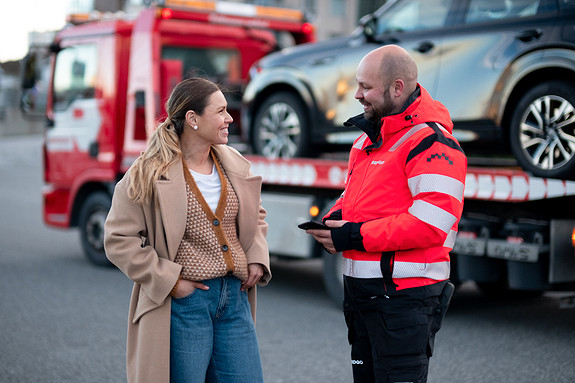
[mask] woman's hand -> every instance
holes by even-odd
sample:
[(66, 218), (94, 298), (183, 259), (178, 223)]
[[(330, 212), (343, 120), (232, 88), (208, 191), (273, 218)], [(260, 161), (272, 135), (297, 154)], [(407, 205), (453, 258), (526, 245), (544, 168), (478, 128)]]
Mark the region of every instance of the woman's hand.
[(184, 279), (180, 279), (177, 283), (176, 288), (172, 296), (175, 298), (183, 298), (191, 294), (196, 288), (204, 290), (209, 290), (209, 287), (199, 282), (196, 282)]
[(248, 279), (242, 283), (241, 287), (241, 291), (245, 291), (253, 286), (261, 279), (264, 274), (264, 269), (262, 265), (257, 263), (253, 263), (248, 265)]

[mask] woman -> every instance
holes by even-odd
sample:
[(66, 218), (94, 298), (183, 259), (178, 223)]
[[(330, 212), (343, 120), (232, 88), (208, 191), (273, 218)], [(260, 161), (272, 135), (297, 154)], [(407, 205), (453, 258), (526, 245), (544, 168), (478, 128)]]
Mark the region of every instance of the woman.
[(254, 327), (256, 284), (265, 285), (271, 277), (266, 239), (267, 226), (260, 198), (261, 178), (251, 175), (249, 162), (235, 150), (227, 146), (229, 124), (233, 121), (226, 109), (225, 97), (216, 85), (208, 80), (195, 78), (184, 80), (175, 87), (166, 105), (168, 117), (151, 135), (148, 147), (116, 186), (111, 208), (106, 222), (105, 245), (107, 258), (135, 282), (130, 305), (127, 352), (127, 373), (129, 382), (263, 382), (259, 351)]

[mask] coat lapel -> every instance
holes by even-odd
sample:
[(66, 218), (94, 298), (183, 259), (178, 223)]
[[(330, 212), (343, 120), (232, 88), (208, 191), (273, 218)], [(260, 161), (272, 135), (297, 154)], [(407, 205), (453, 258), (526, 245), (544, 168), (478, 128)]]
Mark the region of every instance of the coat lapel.
[(166, 233), (166, 241), (170, 260), (174, 260), (185, 231), (187, 219), (187, 195), (182, 163), (178, 161), (168, 169), (167, 179), (158, 180), (156, 183), (156, 189), (159, 203), (161, 224), (164, 226), (164, 233)]
[(262, 176), (253, 176), (250, 172), (250, 162), (234, 150), (227, 146), (223, 145), (213, 146), (216, 153), (222, 164), (238, 198), (240, 207), (238, 217), (239, 239), (241, 244), (244, 249), (248, 249), (253, 242), (258, 225), (260, 201), (260, 195), (262, 180)]

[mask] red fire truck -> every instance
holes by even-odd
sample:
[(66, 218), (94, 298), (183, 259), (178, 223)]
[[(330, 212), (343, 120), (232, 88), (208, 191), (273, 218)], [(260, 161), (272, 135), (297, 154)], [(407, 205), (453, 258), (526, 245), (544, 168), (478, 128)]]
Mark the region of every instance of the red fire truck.
[(102, 245), (103, 225), (110, 203), (113, 186), (145, 146), (148, 133), (165, 112), (164, 104), (173, 86), (185, 77), (196, 76), (207, 77), (227, 88), (229, 109), (235, 121), (239, 122), (239, 104), (250, 66), (261, 57), (286, 45), (314, 41), (314, 29), (299, 10), (227, 2), (164, 0), (161, 4), (142, 9), (135, 17), (105, 14), (95, 18), (90, 15), (72, 15), (68, 20), (73, 24), (58, 33), (52, 47), (52, 71), (47, 110), (48, 126), (45, 132), (44, 149), (44, 220), (47, 225), (63, 228), (79, 227), (84, 252), (92, 262), (99, 264), (107, 263)]
[[(48, 115), (51, 126), (46, 129), (44, 148), (45, 177), (44, 200), (44, 220), (48, 225), (62, 228), (79, 227), (85, 254), (96, 264), (108, 263), (103, 252), (102, 229), (109, 207), (114, 185), (145, 146), (149, 132), (164, 112), (163, 103), (172, 86), (185, 76), (199, 71), (234, 89), (242, 90), (250, 65), (260, 57), (275, 49), (278, 42), (275, 32), (288, 32), (296, 44), (313, 40), (312, 30), (299, 11), (232, 3), (166, 0), (166, 7), (145, 8), (135, 19), (91, 22), (68, 28), (59, 33), (55, 42), (51, 93), (49, 98)], [(575, 278), (575, 215), (572, 208), (575, 198), (575, 181), (535, 178), (519, 169), (487, 166), (469, 168), (466, 182), (464, 214), (452, 258), (452, 280), (474, 280), (484, 291), (573, 289)], [(264, 177), (262, 197), (270, 228), (267, 237), (271, 255), (292, 259), (324, 258), (324, 281), (331, 298), (341, 302), (342, 293), (341, 257), (327, 255), (310, 236), (297, 228), (297, 224), (323, 214), (341, 193), (347, 172), (347, 161), (337, 156), (331, 159), (269, 159), (251, 155), (254, 171)]]

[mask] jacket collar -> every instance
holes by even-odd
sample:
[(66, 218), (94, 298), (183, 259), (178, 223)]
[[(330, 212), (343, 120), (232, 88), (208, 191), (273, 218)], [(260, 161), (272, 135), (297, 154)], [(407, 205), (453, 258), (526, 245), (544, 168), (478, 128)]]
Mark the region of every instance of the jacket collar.
[(345, 122), (344, 121), (344, 126), (349, 127), (355, 126), (365, 132), (372, 142), (376, 142), (377, 138), (379, 135), (379, 124), (377, 125), (370, 121), (365, 119), (363, 113), (350, 118)]

